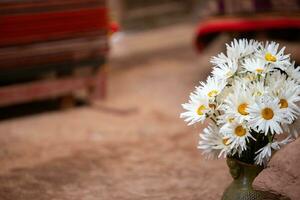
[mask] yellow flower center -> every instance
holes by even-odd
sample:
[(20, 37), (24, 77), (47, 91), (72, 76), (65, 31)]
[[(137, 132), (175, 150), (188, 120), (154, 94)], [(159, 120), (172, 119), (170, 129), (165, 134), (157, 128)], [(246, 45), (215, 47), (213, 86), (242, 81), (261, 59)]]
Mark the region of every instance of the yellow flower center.
[(239, 105), (238, 108), (238, 112), (242, 115), (248, 115), (249, 114), (246, 110), (248, 106), (248, 104), (247, 103), (243, 103)]
[(262, 73), (264, 70), (261, 68), (257, 68), (255, 71), (258, 73)]
[(280, 99), (279, 105), (280, 103), (280, 108), (287, 108), (288, 107), (288, 103), (286, 99)]
[(206, 108), (204, 105), (200, 105), (197, 110), (197, 114), (199, 115), (203, 115), (204, 113), (203, 112)]
[(233, 74), (233, 72), (231, 71), (227, 72), (226, 75), (227, 77), (231, 77)]
[(255, 80), (255, 77), (250, 75), (247, 75), (246, 78), (251, 81)]
[(276, 62), (277, 60), (277, 58), (273, 55), (270, 53), (266, 53), (265, 55), (265, 59), (270, 62)]
[(229, 118), (228, 121), (230, 123), (232, 123), (234, 120), (234, 118)]
[(212, 103), (210, 105), (209, 103), (209, 108), (214, 109), (216, 109), (216, 105)]
[(267, 107), (268, 108), (264, 108), (261, 112), (262, 117), (266, 120), (269, 120), (273, 118), (274, 114), (273, 110), (272, 109)]
[(229, 144), (228, 141), (229, 139), (228, 138), (224, 138), (223, 140), (223, 144), (226, 146), (230, 145)]
[(211, 90), (208, 94), (209, 97), (215, 97), (218, 93), (218, 91), (216, 90)]
[(254, 91), (253, 96), (261, 96), (263, 94), (259, 91), (255, 92)]
[(237, 136), (242, 137), (242, 136), (246, 135), (246, 129), (242, 128), (244, 127), (240, 125), (235, 128), (235, 133)]

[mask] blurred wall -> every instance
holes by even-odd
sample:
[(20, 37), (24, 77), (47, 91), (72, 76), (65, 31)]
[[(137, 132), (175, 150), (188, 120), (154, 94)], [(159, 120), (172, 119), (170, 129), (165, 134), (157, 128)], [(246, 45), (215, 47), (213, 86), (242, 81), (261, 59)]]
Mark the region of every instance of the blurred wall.
[(165, 25), (176, 22), (191, 19), (195, 15), (196, 11), (196, 6), (199, 1), (193, 0), (184, 0), (186, 1), (178, 0), (117, 0), (110, 0), (109, 3), (111, 10), (111, 15), (113, 19), (117, 20), (120, 24), (123, 30), (134, 29), (145, 29), (157, 26)]

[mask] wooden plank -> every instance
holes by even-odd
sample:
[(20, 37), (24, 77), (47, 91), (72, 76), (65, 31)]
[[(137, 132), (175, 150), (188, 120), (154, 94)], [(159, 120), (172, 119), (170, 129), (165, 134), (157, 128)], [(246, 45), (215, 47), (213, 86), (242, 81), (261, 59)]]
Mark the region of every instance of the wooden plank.
[(89, 38), (79, 38), (67, 40), (48, 42), (20, 46), (14, 47), (0, 48), (0, 69), (19, 68), (25, 68), (32, 65), (36, 66), (45, 64), (58, 63), (67, 61), (74, 62), (78, 62), (82, 60), (93, 59), (100, 57), (106, 57), (108, 52), (108, 46), (107, 35), (102, 35), (104, 36), (100, 36)]
[(55, 97), (66, 94), (71, 93), (72, 91), (84, 88), (92, 84), (93, 77), (71, 77), (67, 78), (54, 80), (42, 81), (37, 81), (25, 84), (19, 84), (10, 86), (0, 87), (0, 106), (6, 106), (20, 103), (29, 102), (35, 100), (41, 100), (47, 98)]
[(95, 74), (94, 79), (90, 79), (90, 87), (89, 101), (91, 102), (96, 100), (105, 98), (106, 97), (107, 89), (107, 79), (108, 67), (107, 65), (103, 65), (103, 66), (99, 68)]
[(103, 48), (108, 46), (107, 34), (103, 31), (93, 33), (93, 35), (86, 37), (71, 38), (69, 39), (53, 41), (47, 42), (47, 41), (39, 43), (35, 43), (31, 44), (0, 48), (0, 62), (5, 58), (11, 59), (12, 58), (18, 58), (36, 55), (42, 55), (63, 52), (67, 52), (69, 51), (74, 52), (78, 52), (85, 51), (92, 48), (92, 49), (101, 47)]
[(99, 66), (104, 65), (102, 64), (106, 62), (106, 57), (98, 57), (93, 59), (83, 60), (79, 62), (72, 62), (68, 61), (60, 63), (51, 64), (47, 64), (40, 66), (28, 66), (27, 68), (19, 67), (21, 68), (6, 69), (2, 69), (0, 75), (0, 85), (4, 86), (7, 85), (15, 84), (17, 82), (26, 82), (35, 80), (44, 77), (44, 75), (51, 74), (64, 74), (66, 75), (77, 69), (86, 67), (88, 68), (95, 69)]

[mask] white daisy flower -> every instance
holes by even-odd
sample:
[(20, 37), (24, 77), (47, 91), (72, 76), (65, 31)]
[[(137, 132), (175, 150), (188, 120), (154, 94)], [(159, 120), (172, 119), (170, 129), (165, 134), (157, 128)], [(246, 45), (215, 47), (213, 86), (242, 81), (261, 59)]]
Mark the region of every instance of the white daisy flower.
[(289, 56), (290, 55), (284, 55), (284, 53), (285, 47), (279, 50), (279, 44), (275, 42), (270, 42), (272, 43), (267, 42), (264, 48), (261, 48), (258, 52), (258, 56), (275, 67), (275, 68), (279, 68), (283, 70), (287, 69), (286, 68), (286, 65), (290, 65)]
[(244, 121), (249, 119), (249, 115), (248, 108), (252, 103), (253, 105), (254, 100), (248, 90), (247, 92), (246, 90), (247, 89), (241, 86), (240, 87), (236, 87), (235, 92), (230, 94), (224, 101), (224, 103), (222, 106), (222, 107), (224, 110), (225, 115), (229, 115), (231, 117), (233, 116), (236, 121), (240, 123), (242, 123)]
[(198, 144), (198, 149), (201, 149), (203, 154), (205, 154), (207, 158), (226, 157), (230, 152), (231, 151), (230, 146), (227, 139), (220, 133), (219, 128), (215, 125), (211, 124), (206, 128), (204, 129), (202, 134), (198, 135), (200, 136), (199, 146)]
[(225, 63), (219, 65), (215, 67), (214, 68), (212, 72), (213, 75), (219, 79), (227, 79), (233, 76), (236, 72), (238, 68), (238, 64), (237, 61), (229, 59), (227, 59), (229, 60)]
[(259, 101), (262, 98), (260, 97), (266, 96), (269, 92), (269, 88), (265, 86), (263, 81), (255, 81), (257, 82), (253, 82), (249, 83), (248, 88), (249, 91), (254, 98)]
[[(180, 116), (190, 125), (199, 122), (204, 122), (207, 118), (211, 119), (214, 123), (209, 125), (200, 135), (199, 147), (207, 157), (222, 157), (231, 156), (236, 154), (245, 159), (249, 159), (243, 156), (249, 152), (255, 152), (255, 159), (247, 160), (247, 162), (261, 165), (267, 163), (272, 155), (272, 151), (277, 150), (283, 145), (291, 141), (291, 137), (297, 137), (300, 130), (300, 94), (300, 66), (295, 68), (295, 62), (291, 63), (289, 55), (284, 54), (285, 48), (279, 49), (279, 45), (274, 42), (260, 43), (254, 40), (238, 39), (234, 39), (230, 44), (226, 44), (226, 53), (221, 53), (211, 59), (213, 66), (212, 75), (207, 78), (206, 82), (202, 82), (190, 96), (189, 102), (182, 105), (185, 110)], [(289, 135), (289, 137), (282, 141), (276, 141), (276, 134), (281, 134), (284, 129)]]
[(266, 62), (267, 61), (257, 58), (248, 58), (247, 60), (246, 58), (243, 64), (243, 68), (245, 68), (245, 70), (254, 73), (256, 75), (261, 75), (263, 76), (270, 71), (270, 66), (269, 68)]
[(249, 40), (245, 39), (238, 39), (240, 40), (234, 39), (230, 44), (226, 44), (227, 50), (227, 55), (230, 59), (231, 58), (239, 59), (243, 57), (248, 56), (254, 53), (260, 45), (261, 44), (254, 40), (247, 41)]
[[(224, 88), (221, 93), (217, 96), (215, 100), (216, 100), (216, 103), (217, 101), (219, 105), (222, 105), (224, 101), (227, 97), (227, 96), (233, 92), (234, 88), (234, 87), (227, 85), (229, 86), (224, 87)], [(230, 83), (228, 84), (232, 84), (234, 83)]]
[(223, 114), (217, 117), (217, 119), (218, 125), (222, 125), (222, 124), (224, 125), (236, 122), (236, 120), (234, 116), (235, 115)]
[(295, 85), (294, 81), (289, 81), (287, 80), (280, 90), (279, 90), (277, 94), (276, 94), (279, 99), (279, 102), (280, 108), (283, 112), (284, 114), (284, 118), (290, 123), (292, 123), (297, 117), (300, 113), (300, 109), (298, 105), (296, 103), (300, 101), (300, 90), (299, 85)]
[(206, 118), (207, 113), (211, 111), (210, 107), (209, 106), (208, 98), (201, 96), (201, 94), (197, 93), (191, 93), (189, 102), (181, 105), (186, 110), (188, 111), (181, 113), (180, 118), (185, 118), (185, 121), (188, 122), (188, 125), (191, 125), (198, 122), (204, 122), (204, 121)]
[(299, 83), (300, 81), (300, 66), (295, 67), (295, 62), (294, 62), (289, 66), (287, 67), (285, 71), (289, 77), (290, 77)]
[(200, 86), (198, 87), (197, 88), (197, 92), (205, 97), (209, 99), (213, 99), (222, 92), (222, 91), (226, 85), (226, 81), (224, 80), (219, 80), (215, 77), (210, 77), (210, 75), (207, 79), (206, 83), (202, 82), (200, 82)]
[(275, 133), (279, 134), (283, 132), (280, 123), (283, 121), (284, 117), (282, 110), (280, 109), (279, 100), (277, 99), (273, 100), (269, 99), (267, 101), (257, 102), (249, 106), (248, 110), (249, 114), (249, 124), (253, 130), (265, 132), (263, 133), (266, 135), (270, 132), (271, 134), (275, 134)]
[(283, 86), (284, 85), (285, 85), (287, 78), (287, 76), (279, 71), (275, 71), (269, 75), (266, 79), (266, 82), (269, 87), (269, 91), (275, 95), (279, 93)]
[(293, 141), (293, 140), (290, 136), (279, 142), (275, 141), (271, 143), (269, 143), (264, 147), (260, 149), (256, 152), (255, 153), (257, 154), (254, 160), (257, 165), (262, 165), (266, 166), (268, 161), (270, 160), (272, 154), (272, 150), (278, 150), (283, 146)]
[(229, 59), (224, 53), (221, 53), (216, 56), (213, 56), (210, 61), (210, 62), (216, 66), (218, 66), (226, 64)]
[(295, 120), (290, 124), (283, 124), (282, 127), (283, 125), (283, 130), (289, 134), (294, 138), (298, 138), (299, 137), (300, 129), (300, 118), (298, 118)]
[(240, 123), (235, 122), (231, 123), (228, 123), (223, 126), (220, 130), (220, 132), (224, 134), (226, 139), (228, 139), (228, 143), (230, 144), (232, 150), (233, 149), (239, 149), (237, 150), (243, 151), (247, 149), (247, 142), (249, 142), (249, 138), (250, 138), (254, 140), (256, 139), (250, 134), (249, 130), (246, 126), (245, 123)]
[(275, 141), (278, 145), (280, 147), (282, 147), (295, 140), (290, 136), (287, 136), (284, 140), (280, 141), (279, 142)]
[(234, 77), (235, 83), (234, 85), (238, 84), (241, 85), (245, 85), (245, 86), (250, 84), (258, 80), (258, 76), (253, 73), (247, 73), (241, 72), (239, 75)]
[(267, 163), (270, 159), (272, 154), (272, 150), (271, 143), (268, 143), (266, 146), (260, 149), (256, 152), (254, 152), (258, 155), (256, 155), (254, 161), (255, 159), (255, 164), (260, 165), (264, 165), (265, 167)]

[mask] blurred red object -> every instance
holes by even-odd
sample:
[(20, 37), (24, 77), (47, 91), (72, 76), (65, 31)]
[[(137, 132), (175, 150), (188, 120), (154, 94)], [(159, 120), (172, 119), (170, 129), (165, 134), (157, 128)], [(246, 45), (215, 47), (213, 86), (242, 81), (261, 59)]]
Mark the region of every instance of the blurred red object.
[(221, 33), (235, 33), (240, 34), (249, 32), (254, 31), (252, 32), (259, 31), (272, 31), (290, 29), (300, 29), (300, 17), (296, 15), (287, 16), (265, 15), (255, 15), (253, 16), (234, 16), (224, 17), (226, 16), (212, 18), (205, 20), (201, 21), (198, 26), (196, 30), (195, 44), (198, 51), (201, 52), (215, 37)]
[[(110, 29), (108, 19), (108, 11), (105, 0), (70, 0), (66, 1), (56, 0), (33, 1), (29, 0), (14, 0), (10, 1), (0, 2), (0, 106), (3, 106), (31, 101), (39, 99), (69, 95), (80, 89), (87, 89), (90, 98), (104, 97), (105, 93), (106, 75), (105, 65), (108, 52), (108, 33)], [(77, 73), (84, 68), (86, 73)], [(53, 74), (51, 76), (45, 79), (49, 74)]]
[(29, 43), (48, 40), (53, 40), (74, 37), (79, 36), (83, 36), (88, 33), (105, 29), (107, 29), (108, 25), (107, 21), (107, 9), (103, 7), (98, 8), (82, 9), (78, 10), (62, 11), (57, 11), (37, 13), (16, 14), (2, 15), (0, 17), (0, 46), (12, 45)]
[(110, 31), (111, 33), (115, 33), (120, 31), (120, 26), (116, 21), (115, 23), (114, 21), (110, 23)]

